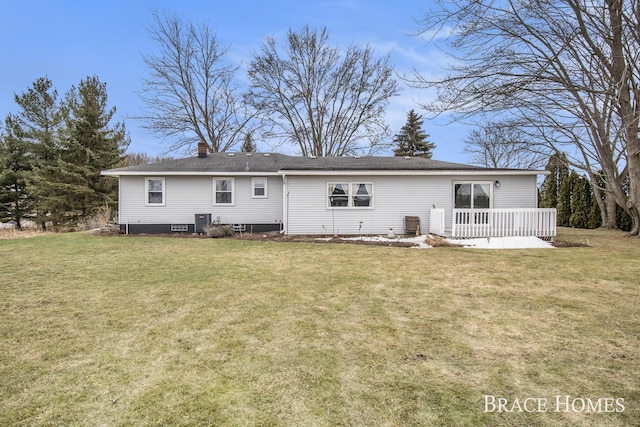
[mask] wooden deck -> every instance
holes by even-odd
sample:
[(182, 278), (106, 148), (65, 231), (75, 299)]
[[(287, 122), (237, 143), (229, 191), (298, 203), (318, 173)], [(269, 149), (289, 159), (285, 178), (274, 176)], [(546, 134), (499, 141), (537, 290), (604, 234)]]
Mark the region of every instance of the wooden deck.
[[(456, 238), (500, 237), (521, 236), (533, 236), (548, 239), (555, 237), (556, 233), (556, 222), (557, 216), (556, 209), (534, 208), (516, 208), (512, 209), (452, 209), (450, 236)], [(431, 209), (430, 214), (430, 233), (441, 235), (445, 234), (445, 218), (444, 209)]]

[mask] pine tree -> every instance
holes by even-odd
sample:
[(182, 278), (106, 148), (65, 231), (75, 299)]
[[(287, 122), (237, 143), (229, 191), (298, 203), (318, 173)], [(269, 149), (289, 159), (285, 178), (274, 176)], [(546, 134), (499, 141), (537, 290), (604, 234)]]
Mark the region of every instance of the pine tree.
[(393, 141), (399, 145), (394, 151), (394, 156), (402, 156), (431, 158), (435, 147), (434, 143), (428, 141), (429, 135), (425, 133), (422, 129), (423, 122), (422, 117), (417, 114), (412, 110), (408, 113), (406, 124), (402, 127), (400, 132), (394, 137)]
[(579, 177), (573, 170), (571, 173), (565, 176), (561, 183), (559, 188), (557, 208), (557, 222), (558, 226), (570, 226), (570, 220), (572, 212), (571, 209), (571, 201), (575, 180)]
[[(602, 226), (602, 212), (598, 203), (597, 197), (601, 197), (602, 200), (604, 200), (604, 196), (601, 190), (598, 195), (593, 189), (593, 184), (591, 184), (591, 190), (592, 194), (591, 205), (588, 220), (587, 228), (592, 229), (598, 228)], [(595, 183), (600, 189), (605, 188), (605, 183), (603, 178), (601, 174), (595, 174)]]
[(109, 123), (115, 113), (115, 108), (108, 108), (106, 86), (95, 76), (81, 81), (78, 88), (74, 87), (67, 93), (63, 109), (65, 121), (65, 128), (60, 137), (58, 154), (55, 163), (42, 168), (39, 178), (39, 184), (43, 190), (43, 205), (51, 214), (51, 219), (55, 225), (74, 225), (79, 217), (86, 216), (106, 204), (114, 207), (117, 199), (117, 185), (115, 181), (100, 175), (100, 171), (121, 165), (129, 142), (124, 125), (120, 122), (111, 127)]
[(591, 186), (587, 178), (576, 175), (571, 196), (571, 214), (569, 222), (569, 226), (576, 228), (588, 228), (589, 220), (589, 215), (592, 203)]
[(558, 208), (558, 198), (561, 185), (566, 176), (568, 176), (569, 172), (564, 154), (555, 154), (550, 157), (545, 169), (550, 172), (545, 178), (542, 187), (542, 194), (540, 204), (541, 207), (546, 208)]
[(241, 152), (248, 153), (252, 153), (256, 152), (257, 148), (255, 143), (253, 140), (252, 134), (249, 132), (245, 134), (245, 135), (242, 146), (241, 147)]
[(27, 181), (27, 190), (36, 210), (36, 221), (44, 229), (49, 218), (49, 213), (42, 203), (44, 193), (40, 183), (40, 171), (44, 168), (53, 166), (56, 161), (58, 149), (58, 136), (63, 120), (57, 96), (57, 92), (53, 87), (52, 83), (46, 76), (37, 79), (27, 91), (14, 97), (15, 101), (20, 109), (17, 115), (11, 118), (12, 122), (11, 126), (15, 134), (19, 134), (21, 139), (28, 145), (32, 163), (33, 171)]
[[(616, 218), (616, 222), (620, 230), (626, 231), (630, 231), (632, 226), (632, 220), (630, 215), (621, 207), (617, 205)], [(623, 182), (623, 188), (627, 195), (629, 193), (629, 189), (630, 181), (627, 175)]]
[(20, 127), (16, 125), (15, 121), (10, 114), (5, 120), (7, 133), (0, 138), (0, 220), (9, 219), (15, 221), (17, 229), (21, 229), (23, 219), (28, 217), (33, 208), (33, 199), (27, 185), (32, 169), (32, 158), (29, 145), (22, 137)]
[(592, 229), (599, 228), (602, 224), (602, 218), (600, 208), (596, 201), (594, 197), (596, 196), (592, 197), (590, 209), (588, 219), (587, 228)]

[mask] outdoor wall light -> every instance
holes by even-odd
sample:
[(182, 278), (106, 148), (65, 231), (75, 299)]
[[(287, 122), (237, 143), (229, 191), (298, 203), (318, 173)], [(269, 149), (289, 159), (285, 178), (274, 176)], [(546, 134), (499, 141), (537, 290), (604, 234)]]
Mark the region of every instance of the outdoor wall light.
[(496, 180), (494, 184), (496, 188), (499, 188), (500, 186), (500, 181), (498, 181)]

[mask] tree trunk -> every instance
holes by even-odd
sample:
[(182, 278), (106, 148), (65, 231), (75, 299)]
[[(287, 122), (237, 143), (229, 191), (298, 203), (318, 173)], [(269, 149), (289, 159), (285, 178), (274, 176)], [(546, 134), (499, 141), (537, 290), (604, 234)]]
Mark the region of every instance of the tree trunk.
[(606, 191), (604, 195), (604, 199), (603, 203), (606, 211), (606, 214), (602, 216), (602, 228), (611, 229), (618, 229), (617, 218), (617, 208), (618, 206), (615, 199), (615, 195), (611, 192)]
[(627, 203), (628, 212), (632, 220), (632, 227), (629, 234), (632, 236), (640, 236), (640, 169), (640, 165), (637, 159), (637, 154), (634, 159), (635, 167), (632, 172), (632, 161), (629, 161), (629, 171), (630, 181), (629, 179), (630, 186), (629, 195)]
[(639, 236), (640, 234), (640, 215), (638, 210), (634, 207), (632, 203), (628, 203), (627, 207), (630, 208), (628, 212), (631, 217), (632, 221), (632, 227), (629, 233), (630, 236)]
[(631, 71), (625, 55), (624, 38), (625, 23), (623, 21), (624, 12), (622, 0), (607, 0), (612, 31), (611, 50), (612, 77), (618, 84), (618, 107), (622, 128), (622, 135), (626, 142), (627, 154), (626, 158), (629, 177), (630, 190), (626, 204), (632, 219), (632, 227), (630, 235), (637, 236), (640, 230), (640, 140), (638, 134), (638, 112), (633, 97), (638, 83), (633, 81), (634, 77)]

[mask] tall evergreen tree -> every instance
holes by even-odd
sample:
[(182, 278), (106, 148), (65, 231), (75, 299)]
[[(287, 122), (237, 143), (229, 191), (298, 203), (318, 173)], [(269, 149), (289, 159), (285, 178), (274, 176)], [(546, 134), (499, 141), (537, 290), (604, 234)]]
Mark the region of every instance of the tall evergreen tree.
[(108, 108), (106, 86), (95, 76), (81, 81), (78, 87), (73, 87), (67, 92), (63, 109), (65, 122), (65, 128), (60, 139), (60, 147), (55, 164), (46, 166), (41, 169), (39, 184), (43, 190), (43, 205), (51, 214), (51, 219), (55, 225), (74, 225), (79, 217), (88, 215), (98, 208), (106, 204), (114, 207), (117, 197), (117, 187), (115, 181), (100, 175), (101, 170), (112, 168), (122, 164), (125, 150), (130, 142), (123, 123), (109, 124), (115, 113), (115, 107)]
[[(621, 207), (617, 205), (616, 217), (616, 221), (617, 225), (621, 230), (626, 231), (630, 231), (632, 228), (632, 219), (630, 215)], [(629, 180), (628, 175), (623, 181), (623, 189), (626, 194), (630, 193), (629, 192), (630, 180)]]
[(574, 184), (578, 176), (573, 170), (571, 173), (565, 176), (561, 183), (559, 188), (557, 208), (557, 224), (560, 226), (570, 226), (570, 220), (572, 212), (571, 207), (571, 201)]
[(16, 125), (15, 121), (10, 114), (5, 121), (7, 133), (0, 137), (0, 220), (9, 219), (15, 221), (17, 229), (21, 229), (23, 219), (29, 215), (33, 208), (33, 199), (28, 189), (27, 185), (32, 169), (32, 158), (29, 145), (22, 136), (20, 127)]
[(250, 153), (256, 152), (257, 148), (255, 142), (253, 141), (253, 137), (251, 132), (247, 132), (245, 135), (241, 148), (241, 152)]
[(569, 222), (570, 226), (576, 228), (589, 228), (589, 217), (592, 203), (591, 186), (587, 178), (575, 175), (573, 189), (571, 196), (571, 214)]
[(407, 114), (407, 122), (395, 136), (393, 140), (397, 144), (397, 148), (393, 151), (395, 156), (402, 156), (432, 158), (433, 150), (436, 145), (428, 140), (429, 136), (422, 130), (423, 122), (423, 118), (412, 110)]
[[(598, 228), (603, 225), (602, 212), (599, 204), (597, 199), (600, 198), (603, 202), (605, 195), (603, 191), (598, 191), (594, 190), (594, 185), (592, 182), (591, 186), (592, 196), (587, 228), (592, 229)], [(605, 188), (605, 184), (602, 175), (597, 175), (594, 177), (595, 185), (601, 189)]]
[(564, 154), (555, 154), (550, 157), (545, 169), (550, 172), (545, 178), (542, 187), (542, 193), (540, 206), (544, 208), (557, 208), (560, 188), (564, 178), (570, 174)]
[(43, 168), (53, 166), (56, 161), (58, 149), (58, 137), (63, 121), (57, 92), (53, 87), (52, 83), (46, 76), (37, 79), (27, 91), (19, 95), (14, 96), (15, 101), (19, 108), (17, 115), (12, 117), (11, 131), (18, 135), (29, 147), (29, 151), (32, 155), (32, 162), (33, 172), (28, 180), (27, 192), (32, 199), (36, 209), (36, 221), (43, 229), (49, 219), (48, 212), (41, 202), (44, 192), (40, 185), (40, 172)]
[(602, 218), (600, 209), (598, 204), (595, 198), (595, 193), (592, 197), (590, 209), (588, 219), (587, 228), (592, 229), (599, 228), (602, 224)]

